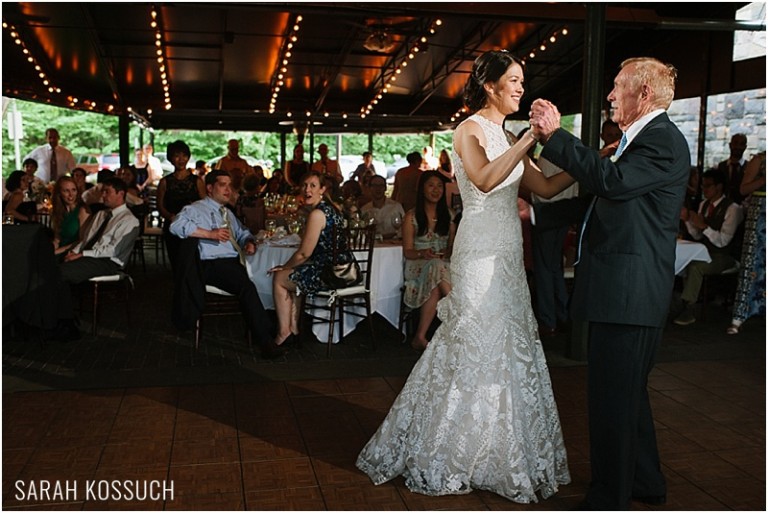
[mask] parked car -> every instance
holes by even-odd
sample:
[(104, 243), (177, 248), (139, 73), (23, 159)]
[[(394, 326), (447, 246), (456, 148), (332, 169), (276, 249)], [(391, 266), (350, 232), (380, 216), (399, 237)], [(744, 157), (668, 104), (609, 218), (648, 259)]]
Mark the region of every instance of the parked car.
[[(352, 176), (352, 175), (359, 165), (363, 163), (362, 155), (342, 155), (338, 160), (342, 175), (345, 181), (349, 180)], [(377, 160), (374, 159), (373, 164), (377, 174), (386, 177), (386, 167), (383, 161)]]
[(104, 169), (109, 169), (115, 172), (120, 166), (120, 155), (116, 153), (110, 154), (105, 154), (100, 157), (99, 170)]
[(85, 170), (87, 174), (93, 174), (97, 173), (100, 168), (100, 159), (101, 155), (93, 154), (82, 154), (75, 157), (75, 167), (79, 167)]
[[(160, 161), (163, 171), (163, 175), (171, 174), (174, 170), (174, 165), (168, 160), (165, 152), (154, 152), (153, 155)], [(194, 166), (194, 160), (190, 159), (191, 166)]]

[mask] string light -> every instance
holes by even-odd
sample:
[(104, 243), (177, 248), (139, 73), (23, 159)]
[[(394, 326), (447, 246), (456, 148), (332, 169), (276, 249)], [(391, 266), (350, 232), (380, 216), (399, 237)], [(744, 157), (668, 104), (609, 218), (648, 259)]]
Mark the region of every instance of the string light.
[[(557, 30), (553, 33), (542, 39), (542, 41), (533, 47), (530, 51), (527, 56), (528, 59), (534, 59), (537, 54), (537, 50), (542, 53), (548, 49), (548, 44), (555, 44), (558, 40), (558, 36), (566, 36), (569, 32), (567, 26)], [(523, 61), (525, 64), (525, 57)]]
[(399, 63), (392, 69), (382, 74), (380, 80), (383, 85), (381, 87), (368, 104), (360, 109), (360, 115), (363, 119), (370, 114), (376, 105), (383, 99), (383, 95), (388, 93), (392, 85), (397, 81), (398, 77), (402, 72), (402, 68), (408, 67), (408, 61), (413, 59), (417, 56), (419, 52), (425, 49), (429, 37), (434, 35), (443, 22), (439, 19), (435, 19), (429, 26), (428, 33), (418, 38), (416, 43), (407, 50)]
[(15, 44), (21, 48), (22, 53), (26, 56), (26, 60), (32, 65), (42, 83), (50, 94), (61, 94), (61, 89), (55, 85), (51, 79), (43, 70), (38, 60), (34, 57), (21, 38), (20, 33), (14, 25), (3, 20), (2, 25), (9, 33)]
[[(300, 25), (303, 20), (303, 15), (296, 15), (293, 21), (290, 16), (284, 32), (283, 41), (279, 54), (276, 67), (273, 73), (270, 86), (271, 94), (269, 113), (273, 114), (276, 109), (277, 99), (281, 90), (285, 84), (286, 77), (288, 69), (289, 60), (292, 55), (292, 51), (298, 40), (298, 33), (300, 29)], [(308, 111), (307, 116), (312, 115)]]
[(157, 61), (162, 85), (165, 105), (165, 110), (170, 110), (172, 107), (168, 67), (167, 51), (165, 42), (163, 38), (162, 26), (160, 18), (160, 14), (155, 5), (152, 5), (150, 13), (150, 28), (154, 30), (155, 40), (154, 44), (156, 48)]
[[(537, 50), (542, 52), (547, 50), (549, 44), (549, 48), (559, 40), (559, 36), (566, 36), (569, 32), (567, 27), (564, 27), (555, 31), (544, 38), (531, 49), (528, 54), (527, 59), (535, 59)], [(464, 106), (451, 116), (450, 121), (451, 123), (455, 123), (464, 115), (468, 112), (467, 108)], [(522, 58), (524, 64), (526, 63), (526, 58)]]

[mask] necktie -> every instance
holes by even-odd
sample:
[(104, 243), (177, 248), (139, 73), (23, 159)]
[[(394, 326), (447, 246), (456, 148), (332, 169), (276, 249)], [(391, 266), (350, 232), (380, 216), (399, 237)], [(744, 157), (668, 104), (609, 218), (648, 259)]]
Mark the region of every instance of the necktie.
[(50, 181), (56, 181), (58, 176), (57, 164), (56, 153), (55, 148), (52, 148), (52, 152), (50, 164)]
[(618, 158), (622, 154), (626, 147), (628, 143), (626, 133), (623, 133), (623, 134), (618, 147), (614, 155), (615, 158)]
[(81, 253), (84, 251), (92, 249), (104, 233), (106, 229), (107, 225), (110, 220), (112, 216), (112, 211), (110, 210), (106, 212), (101, 224), (94, 235), (91, 237), (81, 249)]
[(229, 239), (234, 248), (238, 254), (239, 259), (242, 265), (245, 266), (245, 260), (244, 255), (239, 245), (234, 236), (233, 230), (231, 225), (229, 221), (228, 210), (226, 206), (220, 206), (220, 213), (222, 217), (222, 228), (227, 228), (229, 231)]
[(708, 205), (706, 212), (706, 217), (707, 219), (711, 218), (714, 212), (715, 208), (714, 203), (710, 202)]

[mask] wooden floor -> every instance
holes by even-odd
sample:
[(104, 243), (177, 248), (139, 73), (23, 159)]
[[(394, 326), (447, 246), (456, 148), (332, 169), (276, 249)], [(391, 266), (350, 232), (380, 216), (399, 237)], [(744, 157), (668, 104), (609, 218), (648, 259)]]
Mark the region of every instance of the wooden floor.
[[(105, 308), (96, 337), (89, 334), (90, 325), (84, 320), (82, 340), (66, 344), (38, 345), (8, 333), (3, 340), (3, 396), (2, 509), (142, 510), (570, 510), (581, 500), (589, 481), (588, 436), (586, 418), (586, 365), (564, 358), (565, 336), (544, 342), (566, 442), (572, 481), (551, 499), (528, 505), (516, 504), (484, 490), (461, 496), (429, 497), (407, 491), (401, 477), (376, 487), (354, 465), (356, 456), (383, 419), (418, 355), (401, 343), (395, 330), (377, 319), (378, 345), (374, 353), (363, 329), (334, 349), (334, 359), (326, 360), (323, 346), (311, 341), (277, 361), (262, 361), (257, 351), (244, 345), (241, 323), (209, 324), (201, 351), (194, 351), (191, 334), (174, 332), (167, 319), (168, 282), (135, 269), (137, 288), (133, 321), (122, 322), (122, 310)], [(670, 326), (649, 383), (663, 466), (668, 483), (668, 505), (652, 508), (635, 503), (633, 509), (686, 510), (765, 510), (765, 319), (748, 322), (739, 337), (724, 336), (727, 314), (714, 309), (707, 319), (685, 328)], [(114, 480), (144, 485), (165, 483), (174, 493), (157, 489), (145, 500), (126, 500), (98, 487)], [(41, 481), (74, 487), (77, 492), (42, 494)], [(123, 482), (116, 491), (127, 492)]]

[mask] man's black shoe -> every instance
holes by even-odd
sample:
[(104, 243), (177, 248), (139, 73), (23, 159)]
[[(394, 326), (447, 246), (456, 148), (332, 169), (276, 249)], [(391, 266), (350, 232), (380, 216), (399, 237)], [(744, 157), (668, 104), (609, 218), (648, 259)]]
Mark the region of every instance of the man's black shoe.
[(652, 495), (650, 496), (643, 496), (633, 497), (632, 500), (643, 503), (649, 505), (658, 506), (666, 504), (666, 495)]

